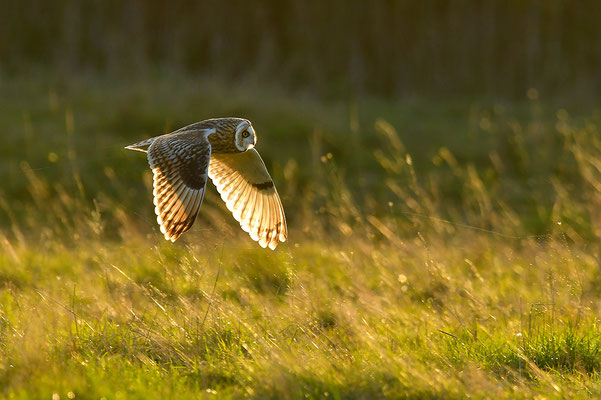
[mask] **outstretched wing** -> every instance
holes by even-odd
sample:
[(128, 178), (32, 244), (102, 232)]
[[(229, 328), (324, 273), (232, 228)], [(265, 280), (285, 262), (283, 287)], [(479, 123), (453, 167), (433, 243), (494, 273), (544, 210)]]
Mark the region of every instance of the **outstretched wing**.
[(284, 242), (287, 238), (287, 227), (283, 207), (273, 182), (259, 154), (255, 149), (240, 153), (217, 153), (212, 155), (209, 167), (209, 176), (219, 191), (228, 208), (244, 230), (249, 233), (252, 239), (259, 242), (262, 247), (268, 247), (273, 250), (278, 245), (278, 240)]
[(160, 228), (166, 239), (174, 242), (179, 236), (190, 228), (195, 220), (204, 197), (207, 179), (207, 171), (211, 155), (211, 147), (206, 134), (191, 135), (189, 133), (180, 135), (167, 135), (156, 138), (148, 148), (147, 155), (150, 166), (153, 172), (153, 190), (155, 210)]

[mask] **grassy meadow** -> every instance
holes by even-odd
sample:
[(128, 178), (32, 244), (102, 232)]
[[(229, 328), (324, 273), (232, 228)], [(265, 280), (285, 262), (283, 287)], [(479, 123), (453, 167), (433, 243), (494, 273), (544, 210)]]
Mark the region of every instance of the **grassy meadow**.
[[(0, 77), (0, 397), (12, 399), (107, 399), (290, 398), (294, 399), (449, 398), (598, 398), (601, 394), (601, 109), (573, 99), (546, 99), (532, 88), (518, 101), (496, 102), (486, 98), (385, 100), (363, 97), (344, 102), (262, 87), (156, 74), (123, 81), (82, 74), (65, 78), (42, 76)], [(151, 173), (143, 154), (123, 150), (123, 146), (216, 115), (250, 118), (259, 137), (257, 146), (275, 180), (287, 214), (290, 240), (272, 251), (262, 249), (239, 228), (211, 184), (195, 226), (174, 244), (165, 241), (157, 228), (152, 204)]]

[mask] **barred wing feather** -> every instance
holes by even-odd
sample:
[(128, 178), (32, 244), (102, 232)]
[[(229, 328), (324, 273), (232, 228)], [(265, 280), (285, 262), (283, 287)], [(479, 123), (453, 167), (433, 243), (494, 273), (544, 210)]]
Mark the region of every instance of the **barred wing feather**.
[(166, 137), (158, 137), (148, 146), (147, 157), (153, 173), (153, 191), (155, 210), (157, 221), (165, 238), (173, 242), (193, 225), (203, 200), (206, 188), (208, 166), (211, 155), (211, 146), (206, 136), (200, 136), (193, 137), (181, 135)]
[(287, 238), (287, 227), (283, 207), (273, 182), (258, 152), (254, 148), (242, 153), (221, 153), (212, 155), (209, 166), (209, 176), (215, 185), (227, 207), (244, 230), (250, 234), (251, 238), (265, 248), (275, 249), (279, 241), (284, 242)]

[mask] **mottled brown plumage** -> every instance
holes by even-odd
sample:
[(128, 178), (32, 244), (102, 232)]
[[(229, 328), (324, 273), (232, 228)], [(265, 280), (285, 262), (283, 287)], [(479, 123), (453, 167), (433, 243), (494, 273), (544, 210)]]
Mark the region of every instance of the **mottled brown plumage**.
[(166, 239), (174, 241), (192, 226), (202, 202), (206, 188), (207, 176), (212, 179), (228, 208), (244, 230), (263, 247), (274, 249), (279, 242), (287, 240), (287, 229), (283, 207), (272, 180), (258, 152), (253, 148), (256, 143), (256, 135), (249, 120), (234, 118), (217, 118), (194, 123), (168, 134), (153, 138), (125, 147), (129, 149), (147, 152), (148, 161), (153, 171), (153, 190), (155, 209), (157, 220)]
[(235, 146), (235, 139), (236, 129), (240, 123), (246, 122), (251, 123), (246, 120), (235, 118), (218, 118), (216, 119), (210, 119), (195, 123), (179, 129), (173, 133), (191, 132), (209, 130), (214, 129), (216, 133), (209, 136), (209, 140), (212, 149), (212, 153), (236, 153), (241, 151)]

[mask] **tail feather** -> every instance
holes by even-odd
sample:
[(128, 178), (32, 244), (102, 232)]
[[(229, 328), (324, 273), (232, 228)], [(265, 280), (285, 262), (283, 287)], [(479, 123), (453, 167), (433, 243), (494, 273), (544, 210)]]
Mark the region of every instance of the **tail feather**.
[(147, 152), (150, 145), (154, 142), (156, 138), (152, 138), (139, 142), (126, 146), (125, 147), (126, 149), (144, 152)]

